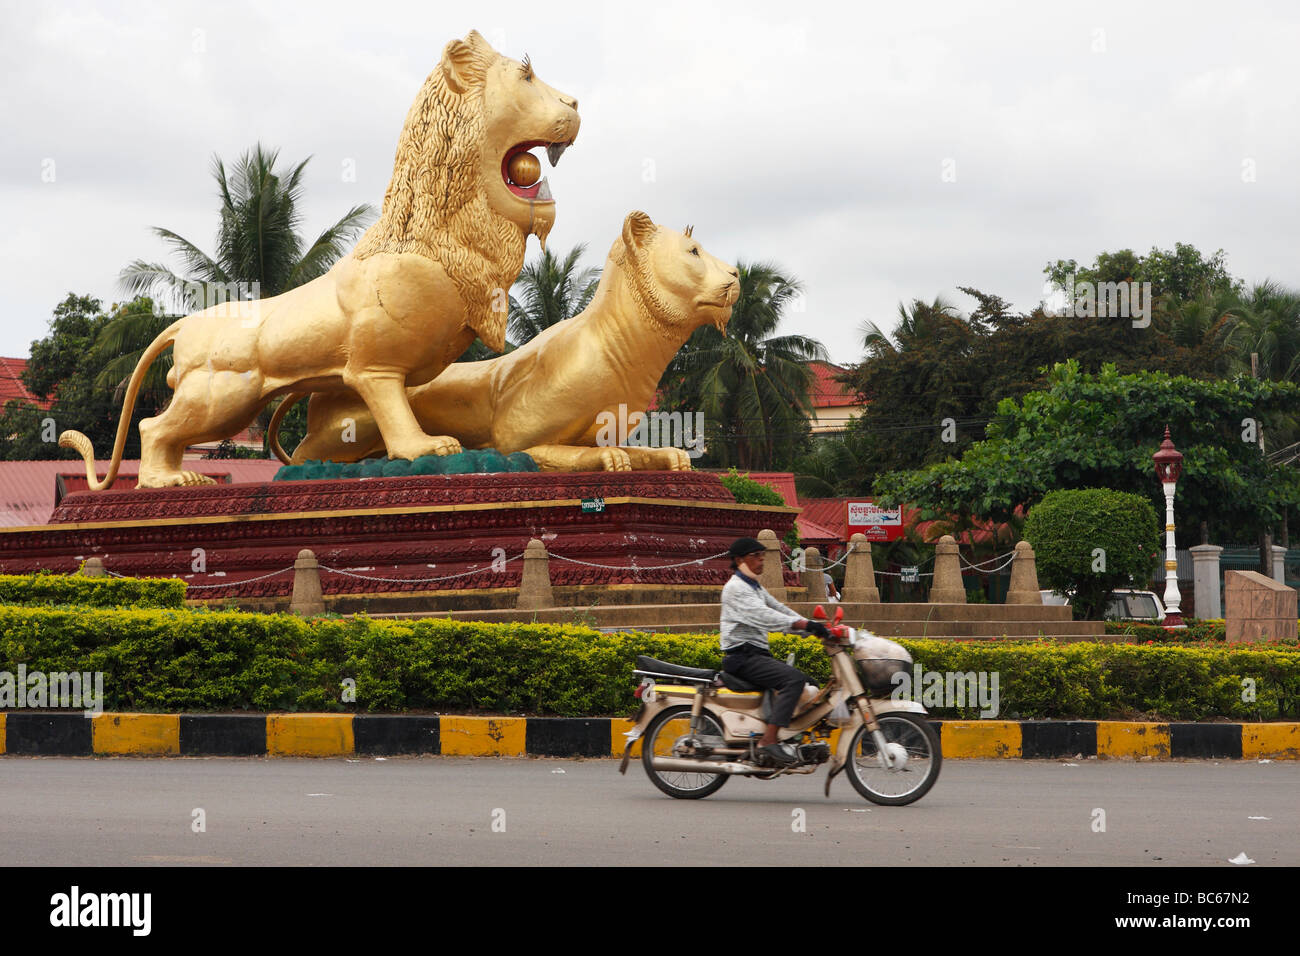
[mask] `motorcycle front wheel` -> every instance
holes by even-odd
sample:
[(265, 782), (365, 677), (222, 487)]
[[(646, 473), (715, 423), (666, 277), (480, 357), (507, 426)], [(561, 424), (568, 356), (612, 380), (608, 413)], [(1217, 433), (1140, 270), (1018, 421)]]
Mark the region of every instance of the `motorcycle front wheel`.
[(864, 797), (875, 804), (896, 806), (909, 804), (918, 800), (930, 790), (939, 775), (942, 759), (938, 734), (925, 716), (909, 713), (890, 713), (877, 716), (877, 722), (889, 750), (906, 756), (901, 765), (887, 770), (881, 764), (875, 739), (865, 726), (860, 726), (854, 736), (845, 770), (853, 786)]
[[(680, 799), (699, 799), (715, 793), (727, 782), (728, 775), (661, 770), (653, 766), (653, 757), (675, 757), (674, 745), (678, 739), (690, 733), (691, 706), (670, 707), (653, 719), (642, 739), (642, 757), (645, 770), (654, 785), (669, 796)], [(724, 731), (716, 720), (706, 712), (701, 714), (699, 733), (721, 737)]]

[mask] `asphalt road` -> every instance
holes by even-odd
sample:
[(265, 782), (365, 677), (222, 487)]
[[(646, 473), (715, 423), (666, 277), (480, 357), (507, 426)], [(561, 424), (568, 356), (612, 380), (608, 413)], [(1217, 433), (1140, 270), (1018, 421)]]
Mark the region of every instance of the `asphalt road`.
[[(1300, 865), (1300, 763), (1281, 761), (1168, 762), (967, 760), (946, 762), (936, 787), (916, 805), (898, 809), (863, 802), (842, 777), (834, 781), (831, 799), (822, 798), (823, 773), (764, 782), (736, 778), (703, 801), (674, 801), (653, 788), (636, 762), (622, 778), (614, 760), (459, 758), (263, 759), (6, 758), (0, 759), (0, 865), (455, 865), (910, 864), (1222, 866), (1242, 852), (1258, 866)], [(194, 832), (198, 808), (206, 830)]]

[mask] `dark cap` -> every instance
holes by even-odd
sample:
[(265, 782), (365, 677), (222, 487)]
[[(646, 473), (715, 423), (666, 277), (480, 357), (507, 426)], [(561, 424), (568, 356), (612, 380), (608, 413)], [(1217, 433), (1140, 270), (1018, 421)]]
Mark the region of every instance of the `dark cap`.
[(752, 554), (766, 551), (766, 546), (753, 538), (747, 537), (743, 537), (736, 540), (729, 549), (728, 553), (731, 558), (736, 559)]

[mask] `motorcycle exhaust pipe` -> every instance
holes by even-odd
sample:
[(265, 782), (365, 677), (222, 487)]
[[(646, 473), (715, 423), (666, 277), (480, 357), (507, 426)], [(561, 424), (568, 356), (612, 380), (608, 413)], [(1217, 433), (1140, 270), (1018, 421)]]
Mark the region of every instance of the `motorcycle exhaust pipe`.
[(744, 775), (759, 772), (767, 772), (762, 768), (757, 768), (751, 765), (734, 762), (716, 762), (664, 757), (654, 757), (652, 766), (657, 770), (685, 772), (708, 773), (723, 775)]

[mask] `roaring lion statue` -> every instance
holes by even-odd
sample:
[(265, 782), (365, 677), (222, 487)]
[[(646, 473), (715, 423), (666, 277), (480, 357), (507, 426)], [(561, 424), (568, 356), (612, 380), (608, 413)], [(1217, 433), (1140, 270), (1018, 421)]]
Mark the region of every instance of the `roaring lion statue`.
[[(633, 429), (652, 400), (664, 368), (695, 329), (709, 323), (723, 333), (739, 293), (738, 271), (704, 251), (689, 229), (682, 234), (655, 225), (644, 212), (628, 214), (619, 239), (613, 244), (593, 299), (582, 313), (553, 325), (516, 350), (486, 361), (453, 364), (432, 382), (408, 390), (411, 406), (423, 427), (452, 435), (467, 448), (494, 448), (504, 454), (524, 450), (542, 470), (573, 471), (690, 470), (690, 456), (681, 448), (620, 447), (609, 443), (609, 424), (621, 414)], [(385, 452), (385, 439), (363, 403), (342, 393), (313, 395), (308, 411), (308, 433), (289, 460), (274, 437), (280, 418), (294, 396), (286, 401), (271, 424), (271, 445), (285, 463), (312, 460), (353, 461)]]
[(479, 336), (493, 350), (503, 350), (508, 303), (506, 295), (522, 267), (528, 235), (537, 235), (543, 244), (554, 221), (555, 206), (536, 157), (520, 155), (543, 145), (553, 165), (579, 132), (578, 102), (543, 83), (529, 65), (502, 57), (476, 32), (451, 42), (409, 109), (380, 217), (352, 251), (318, 279), (274, 297), (258, 301), (216, 306), (180, 319), (162, 332), (144, 352), (129, 382), (108, 473), (103, 483), (96, 480), (91, 442), (78, 431), (63, 432), (59, 443), (82, 453), (92, 490), (109, 487), (116, 477), (143, 372), (173, 342), (175, 362), (166, 379), (175, 392), (164, 412), (141, 421), (140, 488), (193, 484), (211, 481), (181, 467), (186, 446), (227, 438), (247, 427), (272, 398), (289, 392), (347, 390), (351, 401), (359, 395), (392, 457), (408, 458), (460, 452), (460, 444), (444, 433), (423, 431), (411, 407), (405, 389), (432, 380)]

